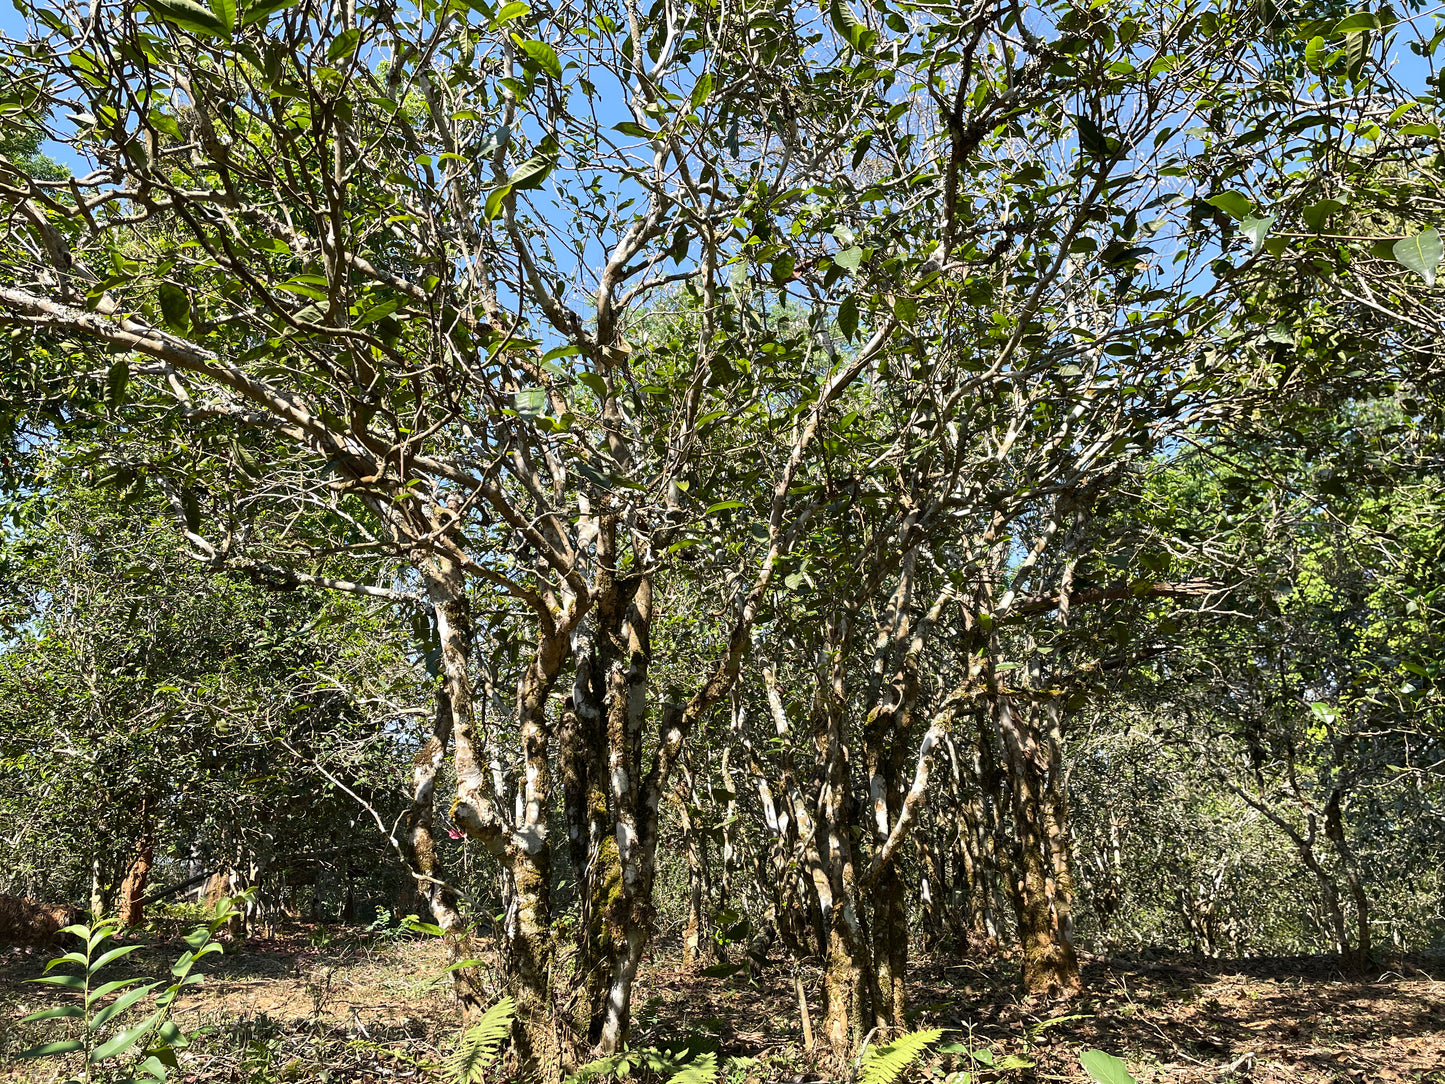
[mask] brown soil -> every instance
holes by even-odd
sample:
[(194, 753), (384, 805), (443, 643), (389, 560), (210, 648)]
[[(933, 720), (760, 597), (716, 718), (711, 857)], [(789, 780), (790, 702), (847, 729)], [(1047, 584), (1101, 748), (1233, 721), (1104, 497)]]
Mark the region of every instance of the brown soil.
[[(960, 1081), (959, 1070), (974, 1070), (974, 1081), (1086, 1081), (1078, 1053), (1094, 1046), (1123, 1057), (1141, 1084), (1357, 1084), (1400, 1081), (1445, 1084), (1445, 986), (1442, 962), (1410, 961), (1363, 980), (1345, 976), (1324, 958), (1140, 962), (1097, 959), (1086, 961), (1083, 993), (1067, 1002), (1030, 1001), (1016, 993), (1016, 965), (1006, 958), (967, 960), (937, 956), (917, 962), (910, 975), (917, 1027), (945, 1027), (949, 1052), (928, 1057), (906, 1079)], [(435, 1070), (455, 1036), (459, 1017), (449, 1002), (444, 949), (430, 941), (387, 942), (302, 928), (204, 961), (207, 982), (188, 997), (178, 1022), (200, 1033), (172, 1078), (189, 1082), (444, 1080)], [(675, 953), (664, 947), (646, 964), (637, 989), (633, 1046), (674, 1046), (684, 1040), (715, 1050), (734, 1084), (840, 1081), (849, 1072), (818, 1051), (804, 1052), (792, 964), (775, 961), (757, 983), (742, 969), (728, 976), (679, 969)], [(0, 1082), (63, 1080), (51, 1063), (15, 1061), (20, 1049), (63, 1036), (64, 1021), (19, 1025), (23, 1014), (57, 1002), (51, 989), (23, 983), (43, 972), (46, 954), (33, 950), (0, 949)], [(136, 973), (162, 976), (183, 946), (176, 938), (155, 936), (111, 977)], [(817, 1023), (819, 974), (805, 965), (800, 973)]]

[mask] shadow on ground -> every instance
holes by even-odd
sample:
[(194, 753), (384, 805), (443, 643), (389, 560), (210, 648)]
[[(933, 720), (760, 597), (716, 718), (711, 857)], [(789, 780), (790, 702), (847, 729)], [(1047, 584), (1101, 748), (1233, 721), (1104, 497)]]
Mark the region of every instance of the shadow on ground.
[[(1086, 1081), (1077, 1055), (1094, 1046), (1125, 1058), (1141, 1084), (1369, 1084), (1400, 1081), (1445, 1084), (1445, 981), (1445, 959), (1405, 959), (1363, 979), (1345, 975), (1332, 958), (1086, 960), (1081, 994), (1065, 1001), (1030, 1000), (1017, 991), (1017, 962), (1006, 957), (970, 959), (934, 954), (913, 960), (909, 975), (915, 1027), (946, 1027), (953, 1052), (931, 1057), (912, 1070), (914, 1081), (941, 1081), (962, 1069), (975, 1070), (974, 1084), (996, 1081)], [(183, 1065), (183, 1082), (432, 1080), (457, 1031), (459, 1016), (449, 997), (445, 947), (436, 941), (390, 941), (348, 932), (302, 927), (203, 961), (208, 981), (187, 1000), (180, 1022), (202, 1033)], [(675, 1047), (686, 1040), (718, 1051), (732, 1084), (777, 1084), (845, 1080), (851, 1067), (833, 1061), (822, 1049), (804, 1050), (795, 976), (803, 981), (815, 1030), (821, 1032), (821, 972), (775, 958), (756, 981), (743, 966), (725, 974), (680, 968), (675, 946), (662, 944), (647, 962), (636, 986), (633, 1046)], [(54, 1079), (13, 1062), (15, 1052), (52, 1037), (18, 1018), (53, 1001), (53, 991), (24, 982), (43, 973), (47, 953), (0, 948), (0, 1082)], [(164, 930), (118, 966), (112, 976), (164, 975), (185, 944)], [(990, 1070), (968, 1050), (1012, 1067)]]

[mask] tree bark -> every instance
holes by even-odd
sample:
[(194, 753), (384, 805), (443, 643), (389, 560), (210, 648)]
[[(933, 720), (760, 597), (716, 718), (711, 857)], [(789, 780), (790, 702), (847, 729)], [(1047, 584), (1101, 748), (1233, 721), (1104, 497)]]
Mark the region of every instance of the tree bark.
[[(447, 745), (458, 726), (465, 726), (469, 734), (475, 731), (473, 693), (468, 668), (474, 641), (469, 601), (462, 576), (453, 562), (443, 560), (432, 567), (428, 584), (441, 652), (441, 676), (433, 734), (413, 758), (413, 801), (407, 817), (407, 850), (419, 894), (426, 902), (437, 925), (444, 931), (451, 965), (477, 957), (474, 942), (453, 890), (446, 884), (434, 840), (435, 781), (445, 759)], [(476, 967), (454, 967), (452, 974), (453, 993), (468, 1021), (486, 1010), (485, 997)]]
[(606, 722), (608, 759), (607, 767), (620, 877), (619, 889), (609, 901), (606, 919), (612, 929), (613, 959), (599, 1042), (602, 1052), (611, 1054), (622, 1048), (630, 1022), (630, 995), (637, 968), (651, 931), (656, 830), (654, 810), (649, 809), (646, 782), (642, 777), (643, 730), (646, 720), (652, 593), (651, 577), (640, 576), (619, 584), (613, 650), (607, 671), (608, 699)]
[(130, 860), (120, 890), (119, 923), (124, 929), (140, 925), (144, 920), (147, 887), (153, 862), (154, 834), (151, 825), (143, 821), (141, 836), (136, 845), (135, 851)]
[(546, 817), (550, 811), (551, 785), (546, 702), (564, 646), (546, 642), (519, 688), (518, 715), (522, 737), (525, 779), (522, 797), (522, 817), (504, 851), (504, 864), (514, 885), (513, 903), (504, 928), (505, 962), (517, 1002), (517, 1023), (513, 1032), (523, 1077), (531, 1075), (546, 1084), (561, 1078), (562, 1038), (554, 1008), (552, 978), (554, 951), (551, 910), (551, 854), (548, 842)]
[(708, 911), (711, 895), (711, 881), (706, 837), (699, 829), (688, 807), (696, 801), (691, 772), (685, 771), (686, 791), (681, 797), (681, 817), (688, 872), (688, 916), (683, 937), (682, 966), (686, 968), (711, 962), (713, 941), (709, 927)]
[(874, 1007), (874, 1025), (896, 1035), (906, 1029), (906, 974), (909, 951), (908, 914), (906, 887), (895, 862), (891, 864), (875, 883), (871, 924), (873, 936), (873, 956), (876, 995)]
[(577, 1031), (589, 1047), (599, 1041), (613, 953), (607, 915), (609, 902), (618, 890), (620, 871), (615, 840), (610, 829), (611, 817), (604, 762), (606, 735), (604, 724), (605, 690), (599, 677), (599, 658), (604, 657), (593, 635), (579, 636), (574, 652), (575, 672), (571, 710), (565, 715), (559, 743), (559, 759), (563, 773), (564, 803), (570, 857), (578, 887), (579, 916), (576, 937), (576, 962), (572, 981)]
[[(502, 964), (517, 1005), (513, 1036), (521, 1076), (550, 1084), (561, 1077), (561, 1043), (552, 990), (551, 856), (546, 827), (552, 799), (546, 700), (569, 650), (565, 636), (543, 630), (533, 658), (518, 683), (516, 717), (521, 736), (524, 776), (514, 825), (504, 819), (486, 767), (469, 669), (473, 632), (469, 601), (460, 567), (447, 556), (435, 556), (426, 568), (427, 590), (435, 612), (442, 656), (443, 688), (451, 710), (455, 751), (456, 795), (451, 808), (452, 820), (472, 837), (481, 840), (503, 865), (512, 889), (502, 937)], [(461, 915), (448, 911), (437, 918), (448, 937), (454, 964), (476, 955)], [(475, 967), (453, 969), (454, 988), (468, 1019), (484, 1008)]]
[(437, 701), (432, 734), (412, 759), (412, 801), (404, 822), (406, 852), (418, 899), (431, 911), (434, 921), (444, 929), (457, 929), (463, 924), (458, 910), (455, 893), (447, 886), (435, 847), (435, 783), (444, 761), (453, 728), (452, 701), (444, 684), (437, 691)]
[(1356, 974), (1363, 975), (1369, 970), (1372, 945), (1370, 925), (1370, 902), (1368, 892), (1345, 833), (1342, 811), (1342, 793), (1340, 787), (1335, 787), (1326, 806), (1325, 834), (1334, 846), (1344, 874), (1355, 909), (1356, 937), (1353, 949), (1346, 952), (1347, 960)]
[(1050, 700), (1044, 709), (1048, 724), (1046, 743), (1048, 754), (1048, 770), (1046, 783), (1045, 826), (1053, 880), (1052, 903), (1056, 921), (1062, 936), (1071, 946), (1074, 942), (1073, 905), (1076, 894), (1067, 798), (1066, 775), (1063, 761), (1062, 706), (1057, 700)]
[(857, 879), (852, 842), (853, 810), (848, 773), (848, 752), (842, 725), (846, 702), (844, 685), (848, 619), (842, 616), (830, 628), (822, 649), (813, 708), (815, 741), (823, 771), (819, 803), (819, 830), (826, 841), (819, 854), (826, 870), (828, 899), (822, 901), (828, 929), (827, 953), (823, 986), (823, 1031), (835, 1056), (850, 1059), (873, 1024), (870, 990), (873, 981), (866, 927), (857, 899)]
[(997, 697), (995, 715), (1006, 753), (1016, 834), (1015, 859), (1015, 901), (1023, 959), (1023, 980), (1026, 991), (1055, 997), (1076, 992), (1080, 986), (1078, 961), (1067, 924), (1067, 910), (1057, 896), (1057, 887), (1051, 875), (1045, 788), (1042, 767), (1045, 758), (1036, 729), (1026, 717), (1027, 706), (1018, 711), (1008, 696)]

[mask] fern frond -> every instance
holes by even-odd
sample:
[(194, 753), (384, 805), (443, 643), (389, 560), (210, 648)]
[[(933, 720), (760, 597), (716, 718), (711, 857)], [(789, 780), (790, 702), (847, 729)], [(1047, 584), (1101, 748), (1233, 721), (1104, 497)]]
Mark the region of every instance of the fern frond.
[(572, 1074), (566, 1078), (564, 1084), (584, 1084), (588, 1081), (596, 1078), (608, 1076), (617, 1070), (627, 1059), (627, 1054), (617, 1054), (596, 1059), (581, 1066)]
[(718, 1077), (718, 1068), (715, 1055), (709, 1051), (699, 1054), (669, 1078), (668, 1084), (716, 1084)]
[(943, 1030), (935, 1028), (906, 1033), (886, 1045), (870, 1049), (865, 1055), (858, 1084), (893, 1084), (909, 1065), (913, 1063), (926, 1047), (939, 1039)]
[(509, 1035), (515, 1012), (515, 1003), (512, 997), (504, 997), (486, 1011), (478, 1021), (463, 1034), (455, 1051), (448, 1057), (445, 1068), (448, 1076), (458, 1084), (479, 1084), (483, 1070), (495, 1059), (502, 1042)]

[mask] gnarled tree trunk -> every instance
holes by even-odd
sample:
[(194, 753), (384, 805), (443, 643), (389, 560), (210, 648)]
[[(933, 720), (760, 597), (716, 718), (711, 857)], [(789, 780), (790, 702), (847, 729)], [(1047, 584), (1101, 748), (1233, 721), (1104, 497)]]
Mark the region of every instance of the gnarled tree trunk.
[(998, 696), (994, 713), (1006, 754), (1016, 837), (1014, 859), (1016, 881), (1014, 895), (1023, 959), (1023, 980), (1026, 991), (1054, 996), (1070, 994), (1079, 988), (1079, 965), (1069, 929), (1067, 903), (1060, 898), (1053, 875), (1044, 771), (1048, 760), (1026, 704), (1017, 708), (1009, 696)]
[(144, 921), (145, 897), (153, 862), (154, 848), (154, 832), (153, 827), (143, 808), (141, 819), (141, 831), (121, 884), (118, 917), (121, 926), (127, 928), (139, 925)]
[[(461, 568), (450, 558), (437, 555), (426, 568), (428, 594), (435, 611), (442, 658), (443, 690), (451, 712), (455, 749), (456, 793), (451, 812), (454, 823), (483, 842), (504, 866), (511, 892), (503, 930), (502, 963), (517, 1006), (513, 1035), (520, 1075), (549, 1084), (561, 1077), (562, 1050), (552, 991), (551, 855), (546, 825), (552, 798), (546, 701), (568, 651), (567, 639), (553, 630), (544, 632), (518, 686), (516, 714), (521, 737), (524, 775), (514, 822), (504, 819), (483, 756), (484, 744), (468, 669), (474, 631)], [(447, 933), (454, 963), (474, 957), (474, 949), (460, 914), (445, 912), (437, 920)], [(474, 970), (464, 967), (453, 970), (455, 991), (468, 1017), (483, 1008)]]

